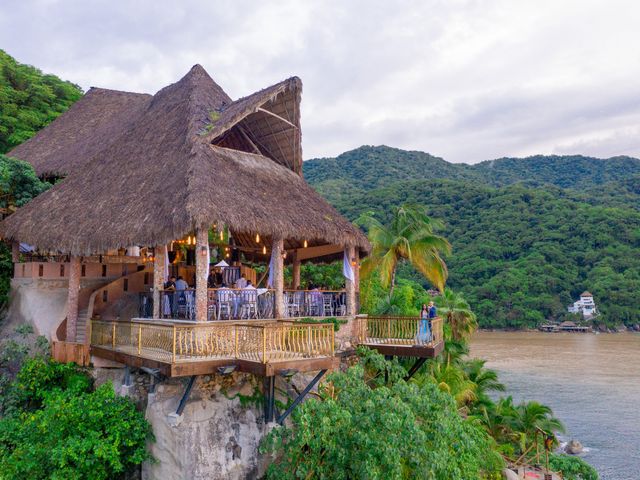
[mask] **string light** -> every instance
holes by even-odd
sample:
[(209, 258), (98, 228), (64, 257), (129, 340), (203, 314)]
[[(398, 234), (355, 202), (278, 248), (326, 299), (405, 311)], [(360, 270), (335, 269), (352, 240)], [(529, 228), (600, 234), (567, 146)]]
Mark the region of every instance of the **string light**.
[(264, 254), (268, 253), (266, 251), (266, 246), (263, 246), (262, 253)]
[(308, 244), (307, 240), (305, 238), (304, 242), (303, 246), (305, 247), (303, 248), (307, 248)]
[(260, 237), (258, 233), (257, 232), (255, 239), (257, 244), (258, 243), (260, 242)]
[(223, 230), (220, 230), (220, 239), (221, 241), (224, 240), (224, 234)]

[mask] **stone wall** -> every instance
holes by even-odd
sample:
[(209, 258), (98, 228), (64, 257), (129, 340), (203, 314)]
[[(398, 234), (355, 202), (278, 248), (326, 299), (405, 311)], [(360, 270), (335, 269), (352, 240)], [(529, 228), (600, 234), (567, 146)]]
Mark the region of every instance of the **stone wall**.
[[(43, 335), (50, 340), (58, 326), (64, 319), (67, 312), (68, 280), (19, 279), (14, 278), (11, 282), (10, 300), (7, 315), (9, 322), (18, 323), (27, 323), (33, 326), (38, 335)], [(91, 292), (105, 283), (103, 279), (95, 280), (81, 279), (80, 302), (81, 306), (86, 303)]]
[(215, 479), (248, 479), (259, 478), (264, 472), (264, 463), (258, 452), (260, 442), (268, 428), (263, 421), (262, 392), (254, 376), (243, 374), (234, 374), (227, 376), (208, 376), (198, 377), (182, 415), (178, 417), (175, 413), (188, 379), (167, 381), (157, 386), (155, 393), (149, 395), (145, 415), (152, 426), (157, 441), (150, 446), (156, 463), (148, 462), (142, 468), (142, 478), (147, 480), (174, 479), (196, 480)]

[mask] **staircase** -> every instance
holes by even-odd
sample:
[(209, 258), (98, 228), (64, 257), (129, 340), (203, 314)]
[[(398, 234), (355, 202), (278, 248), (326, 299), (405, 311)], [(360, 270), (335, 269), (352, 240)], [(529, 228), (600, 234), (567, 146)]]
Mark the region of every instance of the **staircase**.
[(88, 307), (79, 311), (78, 314), (76, 329), (76, 342), (80, 344), (84, 344), (89, 342), (85, 342), (87, 334), (88, 320)]

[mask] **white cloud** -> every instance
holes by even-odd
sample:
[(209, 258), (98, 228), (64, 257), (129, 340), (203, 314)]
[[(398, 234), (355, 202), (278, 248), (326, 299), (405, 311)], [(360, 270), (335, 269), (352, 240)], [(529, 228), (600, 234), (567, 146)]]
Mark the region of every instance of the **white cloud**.
[(579, 153), (602, 156), (622, 154), (640, 156), (640, 88), (636, 87), (640, 72), (639, 29), (640, 5), (631, 1), (614, 1), (400, 0), (395, 2), (355, 0), (278, 1), (144, 0), (3, 0), (0, 15), (0, 47), (18, 59), (81, 85), (152, 92), (180, 78), (194, 63), (201, 63), (232, 97), (242, 96), (294, 74), (302, 77), (305, 87), (303, 99), (303, 135), (305, 157), (332, 156), (362, 144), (388, 144), (396, 147), (428, 151), (452, 161), (474, 162), (503, 156), (542, 153)]

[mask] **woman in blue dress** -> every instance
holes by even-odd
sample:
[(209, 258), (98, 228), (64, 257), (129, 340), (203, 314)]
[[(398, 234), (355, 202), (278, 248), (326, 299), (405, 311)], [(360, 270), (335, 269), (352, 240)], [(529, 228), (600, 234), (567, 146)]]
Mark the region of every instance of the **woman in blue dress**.
[(418, 334), (417, 338), (418, 344), (422, 344), (427, 343), (430, 336), (429, 321), (429, 310), (427, 304), (423, 304), (420, 315), (419, 327)]

